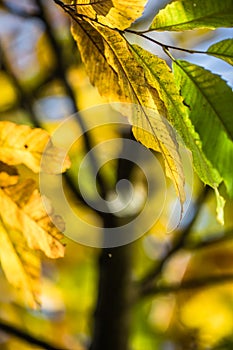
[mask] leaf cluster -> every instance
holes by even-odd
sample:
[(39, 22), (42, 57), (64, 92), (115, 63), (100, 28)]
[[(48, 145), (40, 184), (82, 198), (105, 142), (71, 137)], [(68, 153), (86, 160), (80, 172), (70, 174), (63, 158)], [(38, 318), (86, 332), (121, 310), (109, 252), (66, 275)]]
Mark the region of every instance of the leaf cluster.
[[(146, 146), (161, 153), (164, 159), (167, 177), (171, 177), (182, 205), (185, 199), (184, 186), (185, 181), (179, 153), (179, 147), (174, 129), (178, 132), (185, 144), (192, 151), (194, 168), (202, 181), (214, 189), (217, 197), (217, 218), (223, 223), (223, 208), (225, 201), (219, 193), (219, 184), (224, 183), (229, 196), (233, 197), (233, 187), (231, 167), (233, 154), (232, 121), (233, 95), (232, 90), (222, 78), (204, 68), (183, 60), (175, 59), (170, 52), (170, 47), (149, 37), (147, 33), (155, 31), (184, 31), (205, 28), (215, 29), (221, 27), (233, 27), (233, 0), (217, 0), (213, 3), (208, 0), (174, 0), (157, 13), (148, 29), (143, 31), (136, 31), (129, 28), (132, 23), (142, 15), (146, 1), (123, 1), (119, 0), (111, 1), (75, 1), (70, 4), (55, 0), (72, 18), (72, 31), (88, 75), (92, 84), (98, 88), (100, 94), (112, 102), (131, 103), (134, 107), (127, 111), (122, 107), (123, 113), (127, 115), (133, 127), (133, 131), (136, 139)], [(168, 57), (172, 62), (172, 70), (165, 60), (151, 53), (139, 46), (130, 43), (126, 36), (128, 32), (147, 39), (162, 47)], [(233, 39), (229, 38), (210, 46), (206, 52), (197, 52), (207, 55), (211, 55), (223, 60), (232, 65), (232, 55)], [(195, 53), (194, 49), (186, 52)], [(182, 47), (176, 49), (186, 51)]]

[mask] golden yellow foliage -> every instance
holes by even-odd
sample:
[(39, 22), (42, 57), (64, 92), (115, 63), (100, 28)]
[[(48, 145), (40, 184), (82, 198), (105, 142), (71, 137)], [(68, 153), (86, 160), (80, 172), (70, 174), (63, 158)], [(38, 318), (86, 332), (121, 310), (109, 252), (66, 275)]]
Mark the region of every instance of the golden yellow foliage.
[(14, 87), (7, 76), (2, 70), (0, 73), (0, 91), (1, 95), (0, 104), (0, 110), (2, 110), (2, 111), (14, 105), (17, 100), (17, 95), (16, 91)]
[[(57, 173), (65, 170), (70, 164), (69, 158), (65, 155), (63, 151), (53, 146), (48, 133), (38, 128), (34, 129), (24, 125), (17, 125), (13, 123), (5, 121), (0, 123), (0, 205), (1, 209), (0, 218), (0, 259), (3, 270), (9, 282), (15, 287), (22, 290), (26, 301), (29, 306), (34, 308), (38, 306), (39, 302), (40, 286), (40, 260), (35, 250), (43, 251), (49, 258), (58, 258), (64, 256), (64, 246), (61, 242), (62, 234), (60, 231), (64, 231), (64, 223), (60, 217), (53, 214), (53, 210), (51, 205), (47, 199), (41, 196), (34, 181), (30, 179), (19, 182), (19, 177), (17, 169), (15, 165), (23, 164), (35, 172), (39, 172), (42, 169), (50, 172)], [(41, 164), (42, 157), (44, 161), (44, 168)], [(45, 163), (49, 162), (49, 167)], [(44, 205), (46, 201), (46, 211)]]
[(138, 18), (142, 15), (147, 0), (103, 0), (83, 0), (77, 0), (72, 3), (76, 3), (76, 13), (87, 18), (92, 19), (101, 24), (108, 27), (123, 30), (127, 28)]
[[(148, 147), (162, 153), (165, 164), (166, 174), (172, 179), (182, 204), (185, 200), (184, 187), (184, 177), (176, 137), (174, 132), (164, 117), (166, 114), (166, 108), (156, 89), (149, 84), (144, 74), (143, 69), (134, 56), (129, 45), (125, 39), (119, 32), (95, 23), (89, 23), (86, 21), (78, 21), (73, 23), (72, 31), (79, 48), (81, 56), (92, 84), (98, 88), (100, 94), (108, 98), (110, 102), (123, 102), (119, 106), (120, 110), (128, 116), (133, 126), (133, 131), (136, 139)], [(132, 104), (125, 107), (124, 103)]]
[(39, 305), (40, 283), (40, 261), (39, 257), (36, 253), (29, 249), (24, 238), (20, 232), (9, 227), (5, 225), (0, 218), (0, 257), (2, 268), (9, 282), (15, 287), (22, 290), (25, 300), (30, 307), (35, 308)]
[[(14, 123), (6, 121), (2, 121), (0, 124), (0, 160), (9, 165), (16, 165), (23, 164), (36, 173), (41, 170), (50, 173), (58, 173), (63, 172), (70, 166), (70, 162), (62, 150), (52, 145), (49, 134), (44, 130), (37, 128), (32, 128), (26, 125), (18, 125)], [(41, 165), (42, 155), (44, 162)]]
[[(64, 257), (64, 247), (60, 240), (63, 236), (52, 222), (48, 215), (52, 214), (45, 211), (42, 200), (33, 180), (27, 180), (22, 183), (0, 189), (0, 204), (1, 208), (0, 221), (1, 236), (0, 243), (0, 258), (3, 269), (10, 283), (16, 287), (22, 289), (25, 294), (25, 299), (30, 306), (35, 307), (38, 303), (40, 262), (39, 258), (33, 250), (41, 250), (50, 258)], [(55, 219), (63, 230), (64, 226), (60, 218)]]
[(13, 185), (17, 183), (19, 178), (18, 173), (16, 168), (12, 166), (10, 166), (0, 161), (0, 187), (5, 187)]

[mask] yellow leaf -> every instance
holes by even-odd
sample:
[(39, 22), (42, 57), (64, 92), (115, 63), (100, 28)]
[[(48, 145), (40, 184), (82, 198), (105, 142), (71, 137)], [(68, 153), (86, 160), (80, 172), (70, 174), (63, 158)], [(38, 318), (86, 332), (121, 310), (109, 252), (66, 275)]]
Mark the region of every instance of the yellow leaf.
[(120, 30), (123, 30), (127, 28), (137, 19), (142, 15), (147, 0), (77, 0), (72, 2), (76, 4), (76, 14), (80, 16), (84, 16), (97, 22), (105, 26), (112, 28), (116, 28)]
[(0, 218), (0, 259), (3, 270), (9, 282), (15, 287), (22, 290), (25, 299), (29, 307), (35, 308), (38, 307), (39, 303), (40, 283), (39, 279), (40, 273), (40, 264), (39, 257), (32, 251), (28, 248), (22, 233), (5, 226), (5, 225)]
[(146, 111), (146, 121), (143, 121), (143, 117), (139, 117), (138, 120), (134, 121), (133, 125), (138, 125), (133, 127), (133, 131), (136, 139), (142, 142), (146, 147), (151, 148), (161, 153), (163, 157), (165, 165), (166, 175), (172, 180), (178, 195), (182, 204), (185, 200), (184, 183), (184, 179), (182, 163), (181, 163), (179, 151), (179, 147), (177, 143), (175, 134), (172, 128), (165, 118), (160, 116), (160, 115), (150, 111)]
[(217, 219), (220, 224), (224, 225), (224, 210), (225, 202), (226, 202), (224, 198), (220, 194), (217, 188), (215, 188), (216, 203), (217, 203), (216, 209)]
[(136, 139), (146, 146), (162, 153), (165, 164), (166, 174), (172, 179), (182, 204), (185, 200), (184, 185), (184, 178), (178, 146), (175, 134), (171, 127), (165, 119), (167, 112), (164, 104), (158, 93), (157, 89), (150, 85), (146, 79), (143, 68), (135, 58), (128, 44), (123, 36), (119, 32), (95, 23), (89, 23), (86, 21), (81, 21), (73, 24), (72, 30), (74, 38), (77, 42), (82, 59), (86, 67), (87, 72), (93, 85), (97, 87), (101, 95), (106, 96), (110, 102), (125, 102), (133, 104), (127, 111), (124, 111), (131, 121)]
[[(52, 215), (52, 208), (48, 214), (47, 213), (44, 208), (41, 196), (35, 186), (33, 180), (28, 180), (21, 183), (4, 189), (0, 189), (0, 201), (1, 213), (0, 215), (5, 225), (22, 233), (28, 245), (32, 249), (38, 249), (44, 252), (48, 257), (53, 258), (64, 257), (64, 247), (60, 240), (63, 236), (55, 225), (53, 224), (48, 215)], [(60, 224), (59, 228), (64, 229), (64, 225), (61, 226), (62, 222), (59, 217), (55, 217), (55, 221)]]
[[(44, 130), (37, 128), (32, 128), (26, 125), (18, 125), (14, 123), (6, 121), (2, 121), (0, 124), (0, 160), (5, 163), (12, 165), (24, 164), (34, 172), (44, 171), (50, 173), (59, 173), (65, 171), (70, 165), (69, 159), (62, 150), (52, 145), (49, 134)], [(42, 155), (43, 157), (43, 162), (41, 166)]]
[(14, 105), (17, 101), (17, 93), (15, 87), (14, 87), (6, 73), (3, 72), (3, 70), (1, 70), (0, 75), (0, 89), (1, 93), (0, 106), (0, 110), (2, 111), (7, 110)]
[(12, 166), (10, 166), (0, 161), (0, 187), (5, 187), (9, 186), (14, 185), (18, 182), (18, 177), (19, 179), (18, 173), (16, 168)]

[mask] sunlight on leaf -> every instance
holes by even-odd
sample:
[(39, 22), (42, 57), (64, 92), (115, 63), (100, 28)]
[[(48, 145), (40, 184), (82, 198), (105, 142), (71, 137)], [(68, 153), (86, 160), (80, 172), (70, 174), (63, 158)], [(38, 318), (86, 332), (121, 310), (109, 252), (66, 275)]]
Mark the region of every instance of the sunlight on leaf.
[(36, 253), (29, 249), (23, 236), (21, 232), (13, 229), (8, 226), (6, 226), (0, 218), (0, 257), (1, 265), (6, 276), (9, 282), (15, 287), (21, 290), (24, 294), (24, 298), (28, 305), (33, 308), (37, 308), (39, 304), (40, 283), (39, 279), (40, 275), (40, 262), (39, 258)]
[(179, 60), (173, 63), (175, 76), (179, 85), (183, 97), (186, 104), (190, 106), (190, 117), (192, 122), (201, 138), (203, 151), (222, 177), (224, 181), (230, 196), (233, 196), (232, 166), (233, 162), (233, 126), (232, 121), (233, 99), (233, 93), (230, 87), (217, 75), (201, 67), (188, 62)]
[(177, 0), (173, 1), (169, 4), (157, 14), (152, 23), (149, 30), (166, 30), (175, 31), (188, 30), (198, 28), (210, 28), (214, 29), (220, 27), (233, 27), (233, 4), (232, 0), (216, 0), (212, 1), (206, 0)]
[(202, 152), (202, 146), (200, 138), (190, 120), (188, 115), (189, 111), (188, 107), (184, 105), (183, 100), (175, 83), (175, 80), (171, 70), (164, 60), (152, 54), (136, 45), (132, 45), (132, 49), (136, 57), (144, 68), (147, 81), (150, 85), (158, 91), (159, 96), (165, 105), (167, 113), (166, 115), (168, 119), (175, 128), (188, 148), (191, 150), (195, 169), (202, 181), (214, 188), (222, 181), (221, 178)]
[[(32, 128), (26, 125), (19, 125), (6, 121), (2, 121), (0, 124), (0, 160), (9, 165), (16, 165), (23, 164), (36, 173), (42, 170), (51, 173), (59, 173), (65, 171), (70, 166), (70, 162), (68, 158), (62, 150), (52, 145), (49, 134), (44, 130), (37, 128)], [(47, 160), (45, 161), (41, 170), (41, 162), (42, 156)]]
[(116, 28), (120, 30), (123, 30), (127, 28), (137, 19), (142, 15), (147, 0), (94, 0), (85, 0), (87, 1), (80, 0), (76, 0), (76, 11), (77, 15), (83, 15), (90, 19), (92, 19), (99, 23), (112, 28)]
[(16, 168), (12, 166), (10, 166), (0, 161), (0, 187), (8, 187), (6, 186), (14, 185), (18, 182), (19, 176)]
[(233, 65), (233, 39), (225, 39), (210, 46), (207, 51), (209, 54), (214, 56), (225, 61), (231, 65)]
[(216, 211), (217, 215), (217, 219), (223, 226), (224, 222), (224, 210), (225, 202), (226, 202), (225, 200), (220, 194), (217, 188), (215, 188), (216, 199), (217, 203)]
[(77, 43), (88, 74), (93, 85), (97, 87), (101, 95), (107, 97), (110, 102), (126, 102), (135, 104), (132, 108), (121, 112), (126, 114), (130, 120), (133, 126), (133, 131), (136, 139), (146, 146), (162, 153), (165, 164), (167, 176), (171, 177), (182, 204), (184, 201), (184, 177), (177, 143), (175, 134), (169, 124), (165, 120), (166, 110), (163, 102), (160, 98), (156, 89), (148, 84), (144, 76), (142, 67), (135, 58), (130, 49), (129, 45), (121, 34), (115, 31), (97, 24), (93, 26), (85, 22), (74, 23), (72, 29), (73, 35)]
[(41, 197), (37, 189), (35, 189), (35, 184), (33, 180), (27, 180), (22, 183), (4, 189), (0, 189), (0, 205), (2, 209), (1, 214), (2, 219), (5, 224), (21, 232), (24, 236), (30, 249), (41, 249), (48, 257), (53, 258), (64, 257), (64, 247), (60, 240), (63, 236), (54, 225), (51, 221), (48, 215), (53, 213), (48, 213), (45, 211)]
[[(46, 198), (41, 197), (34, 181), (30, 179), (19, 182), (18, 169), (13, 165), (23, 164), (35, 172), (40, 171), (40, 164), (42, 155), (46, 161), (51, 163), (44, 169), (57, 173), (65, 170), (69, 165), (70, 161), (61, 150), (52, 145), (49, 134), (41, 129), (33, 129), (25, 125), (19, 125), (5, 121), (0, 123), (0, 205), (1, 209), (0, 218), (0, 259), (3, 270), (9, 282), (23, 293), (24, 299), (29, 307), (36, 308), (39, 306), (40, 283), (40, 258), (34, 250), (42, 250), (49, 258), (58, 258), (64, 256), (64, 245), (60, 242), (63, 237), (60, 231), (64, 231), (64, 223), (60, 217), (54, 215), (51, 205)], [(46, 211), (44, 208), (44, 202), (46, 202)], [(53, 217), (53, 222), (49, 218)], [(61, 166), (63, 160), (63, 169)]]
[(185, 202), (184, 182), (183, 167), (180, 159), (179, 148), (174, 131), (170, 125), (164, 118), (150, 110), (143, 112), (143, 108), (138, 114), (134, 112), (132, 117), (133, 131), (135, 138), (148, 148), (151, 148), (162, 154), (165, 165), (166, 175), (172, 180), (176, 190), (177, 194), (180, 198), (181, 204)]
[[(35, 308), (39, 307), (40, 281), (40, 258), (34, 250), (42, 250), (49, 258), (58, 258), (64, 256), (64, 246), (60, 241), (63, 236), (59, 230), (64, 230), (64, 224), (62, 220), (59, 216), (54, 216), (54, 220), (59, 229), (53, 224), (48, 214), (53, 216), (52, 208), (47, 205), (47, 212), (45, 211), (41, 197), (37, 189), (34, 181), (29, 179), (15, 185), (11, 185), (6, 187), (1, 186), (0, 193), (0, 205), (1, 209), (0, 220), (0, 259), (3, 270), (9, 282), (23, 292), (25, 300), (30, 307)], [(12, 171), (14, 174), (14, 167)]]

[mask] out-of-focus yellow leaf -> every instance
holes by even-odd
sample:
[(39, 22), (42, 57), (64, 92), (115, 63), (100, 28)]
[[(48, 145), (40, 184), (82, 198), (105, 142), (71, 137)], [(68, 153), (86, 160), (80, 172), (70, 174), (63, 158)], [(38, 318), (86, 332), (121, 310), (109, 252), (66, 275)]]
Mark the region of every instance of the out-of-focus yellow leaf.
[[(45, 171), (49, 173), (59, 173), (65, 171), (70, 165), (69, 157), (66, 157), (64, 151), (57, 147), (53, 146), (48, 133), (42, 129), (36, 128), (32, 128), (26, 125), (19, 125), (6, 121), (2, 121), (0, 124), (0, 160), (10, 165), (24, 164), (34, 172)], [(41, 165), (42, 158), (43, 160)]]
[(184, 275), (182, 280), (187, 281), (206, 278), (206, 287), (202, 289), (184, 291), (177, 296), (179, 301), (182, 323), (191, 328), (198, 330), (200, 344), (204, 348), (208, 347), (211, 348), (223, 338), (228, 336), (232, 333), (233, 321), (232, 313), (229, 307), (232, 303), (232, 282), (225, 282), (213, 287), (208, 286), (208, 276), (219, 276), (229, 274), (233, 272), (232, 253), (232, 242), (224, 242), (220, 245), (214, 245), (196, 252), (189, 261)]
[(45, 33), (42, 33), (41, 37), (38, 40), (36, 44), (36, 52), (38, 61), (40, 68), (40, 74), (42, 75), (49, 71), (47, 70), (52, 70), (55, 64), (55, 57), (54, 53), (51, 48), (49, 41)]
[(0, 161), (0, 187), (5, 187), (9, 186), (14, 185), (18, 182), (18, 177), (19, 179), (18, 173), (16, 168), (12, 166), (10, 166)]
[(0, 98), (0, 109), (1, 111), (6, 110), (11, 106), (13, 106), (15, 103), (17, 99), (17, 95), (16, 91), (11, 83), (9, 79), (5, 73), (1, 71), (0, 74), (0, 89), (1, 93)]
[[(64, 247), (60, 240), (63, 236), (58, 229), (52, 222), (48, 214), (52, 216), (52, 207), (47, 214), (44, 208), (42, 199), (37, 189), (35, 189), (35, 184), (33, 180), (27, 180), (22, 183), (17, 184), (4, 189), (0, 189), (0, 201), (1, 213), (0, 215), (4, 224), (12, 228), (21, 232), (27, 242), (28, 246), (32, 249), (38, 249), (44, 252), (48, 257), (53, 258), (64, 257)], [(61, 219), (57, 215), (54, 219), (58, 227), (64, 230), (64, 225)], [(46, 205), (48, 211), (48, 204), (47, 206)]]
[(137, 19), (142, 15), (147, 0), (93, 0), (77, 0), (72, 3), (76, 3), (76, 11), (77, 15), (81, 15), (94, 20), (103, 25), (112, 28), (116, 28), (122, 30), (127, 28)]
[(123, 36), (119, 32), (95, 23), (88, 23), (87, 20), (73, 23), (72, 31), (79, 48), (81, 56), (92, 84), (97, 87), (101, 95), (105, 96), (112, 102), (125, 102), (134, 104), (123, 111), (129, 118), (133, 126), (133, 131), (136, 139), (146, 146), (162, 153), (165, 164), (166, 174), (172, 179), (182, 204), (185, 198), (184, 189), (184, 177), (177, 143), (175, 133), (164, 117), (166, 116), (166, 108), (156, 89), (149, 84), (145, 77), (144, 72), (142, 67), (135, 58), (128, 44)]
[(231, 293), (232, 285), (225, 285), (220, 287), (203, 291), (196, 293), (185, 303), (183, 305), (181, 312), (181, 319), (183, 324), (193, 329), (197, 329), (199, 334), (199, 340), (200, 348), (206, 349), (207, 348), (213, 348), (222, 338), (230, 336), (232, 334), (233, 320), (232, 312), (227, 301), (232, 301)]
[[(31, 179), (19, 183), (19, 178), (17, 170), (14, 165), (23, 164), (35, 172), (42, 170), (53, 173), (58, 173), (66, 170), (70, 163), (69, 159), (62, 150), (53, 146), (48, 133), (39, 128), (33, 129), (28, 126), (20, 125), (5, 121), (0, 123), (0, 205), (1, 209), (0, 216), (0, 259), (3, 270), (9, 282), (23, 292), (24, 298), (30, 307), (36, 308), (39, 304), (40, 284), (40, 262), (39, 258), (34, 250), (42, 250), (49, 258), (58, 258), (64, 256), (64, 246), (61, 242), (62, 234), (60, 231), (64, 231), (64, 224), (62, 218), (54, 215), (51, 205), (47, 199), (42, 197), (36, 187), (36, 183)], [(46, 211), (44, 207), (46, 201)]]
[(39, 302), (40, 285), (39, 281), (40, 271), (40, 263), (39, 258), (36, 253), (29, 249), (23, 236), (21, 232), (14, 230), (8, 226), (6, 226), (0, 218), (0, 258), (2, 267), (5, 274), (9, 282), (15, 287), (22, 290), (25, 299), (27, 303), (30, 307), (35, 308), (38, 306)]
[[(47, 212), (44, 210), (42, 199), (37, 189), (34, 181), (29, 179), (21, 183), (0, 188), (0, 205), (1, 209), (0, 218), (0, 259), (3, 270), (9, 282), (15, 287), (22, 291), (26, 302), (30, 307), (35, 308), (39, 305), (40, 283), (40, 258), (34, 250), (42, 250), (49, 258), (58, 258), (64, 256), (64, 246), (60, 241), (63, 236), (61, 232), (64, 228), (64, 224), (62, 220), (59, 216), (53, 216), (52, 207), (46, 204)], [(48, 215), (52, 216), (56, 226), (52, 222)]]

